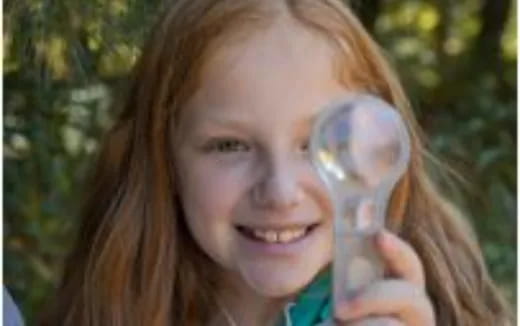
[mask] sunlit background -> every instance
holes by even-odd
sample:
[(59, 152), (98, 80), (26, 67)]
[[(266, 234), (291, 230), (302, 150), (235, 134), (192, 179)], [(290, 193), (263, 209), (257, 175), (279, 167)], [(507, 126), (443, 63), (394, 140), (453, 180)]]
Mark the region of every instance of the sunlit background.
[[(78, 211), (85, 177), (104, 131), (109, 127), (115, 112), (111, 103), (119, 101), (130, 71), (160, 5), (160, 0), (74, 0), (62, 1), (40, 0), (4, 0), (3, 66), (4, 72), (4, 282), (20, 306), (29, 325), (33, 323), (60, 276), (64, 256), (70, 248), (78, 221)], [(516, 33), (516, 2), (511, 0), (359, 0), (353, 4), (369, 31), (376, 37), (399, 72), (430, 143), (432, 152), (453, 167), (466, 182), (459, 182), (453, 175), (434, 172), (451, 198), (455, 199), (475, 225), (490, 271), (512, 303), (516, 303), (516, 72), (517, 56)]]

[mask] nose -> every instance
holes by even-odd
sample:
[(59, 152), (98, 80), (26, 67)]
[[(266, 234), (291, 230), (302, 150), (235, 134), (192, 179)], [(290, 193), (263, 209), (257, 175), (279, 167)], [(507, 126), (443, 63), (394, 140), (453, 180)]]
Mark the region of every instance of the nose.
[(289, 158), (279, 158), (264, 161), (262, 169), (262, 174), (257, 183), (253, 186), (252, 193), (254, 204), (258, 207), (271, 210), (283, 211), (292, 209), (300, 205), (304, 198), (304, 191), (301, 184), (299, 174), (300, 168), (297, 160)]

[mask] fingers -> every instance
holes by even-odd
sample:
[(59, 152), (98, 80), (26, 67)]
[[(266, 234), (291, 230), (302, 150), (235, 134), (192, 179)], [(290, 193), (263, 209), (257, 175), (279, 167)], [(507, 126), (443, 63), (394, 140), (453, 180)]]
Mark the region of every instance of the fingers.
[(366, 319), (349, 322), (343, 323), (343, 325), (350, 326), (407, 326), (399, 320), (395, 318), (389, 317), (373, 317), (371, 318), (366, 318)]
[(395, 235), (385, 230), (377, 235), (376, 241), (388, 269), (392, 277), (406, 280), (424, 289), (425, 280), (424, 279), (424, 270), (421, 261), (412, 247), (407, 243)]
[(346, 322), (335, 320), (337, 321), (328, 320), (325, 322), (316, 326), (339, 326), (337, 325), (346, 326), (407, 326), (399, 320), (395, 318), (391, 317), (371, 317), (360, 320), (350, 321)]
[(366, 288), (359, 296), (348, 302), (340, 303), (336, 306), (336, 318), (344, 321), (348, 321), (374, 316), (385, 317), (392, 316), (409, 326), (421, 326), (434, 325), (434, 316), (432, 307), (423, 290), (409, 282), (401, 280), (386, 280), (377, 282)]
[(432, 305), (425, 291), (425, 279), (423, 266), (414, 249), (407, 242), (385, 230), (378, 233), (376, 237), (376, 243), (391, 279), (382, 280), (369, 285), (359, 293), (357, 297), (347, 302), (335, 304), (335, 317), (342, 321), (342, 325), (355, 326), (381, 326), (385, 325), (414, 326), (435, 326), (435, 317)]

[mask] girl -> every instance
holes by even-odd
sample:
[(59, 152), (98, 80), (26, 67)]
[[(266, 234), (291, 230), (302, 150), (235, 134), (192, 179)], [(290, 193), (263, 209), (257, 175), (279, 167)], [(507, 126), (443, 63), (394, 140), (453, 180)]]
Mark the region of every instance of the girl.
[[(489, 276), (475, 240), (455, 209), (435, 190), (424, 171), (424, 150), (417, 126), (402, 89), (378, 48), (347, 7), (337, 0), (296, 0), (274, 1), (246, 0), (174, 0), (154, 30), (135, 71), (134, 80), (120, 118), (107, 136), (98, 161), (76, 246), (70, 255), (54, 309), (46, 322), (50, 325), (285, 325), (316, 325), (332, 318), (345, 325), (395, 325), (418, 326), (511, 325), (506, 306)], [(312, 120), (327, 103), (355, 90), (378, 95), (395, 106), (406, 120), (412, 139), (412, 163), (391, 197), (386, 230), (377, 235), (377, 245), (386, 264), (388, 278), (364, 288), (352, 301), (337, 303), (336, 316), (331, 316), (329, 291), (332, 235), (331, 209), (325, 190), (311, 166), (306, 150)]]

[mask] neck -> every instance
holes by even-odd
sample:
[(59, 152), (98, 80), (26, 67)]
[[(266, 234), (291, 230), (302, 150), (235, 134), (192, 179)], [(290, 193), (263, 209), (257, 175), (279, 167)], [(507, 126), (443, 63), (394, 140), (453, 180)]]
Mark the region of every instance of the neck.
[(290, 300), (290, 298), (270, 298), (262, 296), (255, 292), (247, 286), (238, 286), (235, 284), (232, 286), (226, 286), (218, 297), (220, 301), (218, 306), (221, 306), (211, 325), (214, 326), (239, 326), (243, 325), (258, 326), (275, 325), (283, 315), (283, 309)]

